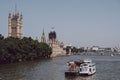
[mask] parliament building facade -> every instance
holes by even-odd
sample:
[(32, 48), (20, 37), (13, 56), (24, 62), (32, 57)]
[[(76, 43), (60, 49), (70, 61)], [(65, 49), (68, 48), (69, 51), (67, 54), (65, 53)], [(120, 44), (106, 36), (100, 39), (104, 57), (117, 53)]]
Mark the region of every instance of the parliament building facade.
[(12, 14), (10, 13), (9, 12), (8, 21), (8, 36), (11, 37), (18, 38), (22, 39), (23, 34), (22, 30), (23, 26), (22, 18), (23, 20), (22, 14), (21, 14), (17, 12), (16, 12)]

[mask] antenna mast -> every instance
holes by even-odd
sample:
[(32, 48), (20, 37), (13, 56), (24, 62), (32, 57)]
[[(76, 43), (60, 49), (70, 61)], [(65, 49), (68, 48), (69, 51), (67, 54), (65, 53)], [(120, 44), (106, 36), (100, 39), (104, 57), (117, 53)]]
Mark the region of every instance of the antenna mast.
[(17, 4), (15, 4), (15, 15), (17, 12)]

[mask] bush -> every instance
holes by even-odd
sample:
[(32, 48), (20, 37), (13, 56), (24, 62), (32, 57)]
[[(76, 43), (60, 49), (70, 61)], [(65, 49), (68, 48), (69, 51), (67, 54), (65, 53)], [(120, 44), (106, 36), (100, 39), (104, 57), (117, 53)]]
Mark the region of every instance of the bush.
[(16, 62), (20, 61), (31, 60), (45, 58), (49, 58), (52, 52), (52, 50), (49, 46), (48, 44), (39, 42), (36, 40), (34, 40), (30, 37), (25, 37), (22, 39), (10, 37), (8, 37), (4, 39), (4, 38), (0, 33), (0, 63), (5, 63)]

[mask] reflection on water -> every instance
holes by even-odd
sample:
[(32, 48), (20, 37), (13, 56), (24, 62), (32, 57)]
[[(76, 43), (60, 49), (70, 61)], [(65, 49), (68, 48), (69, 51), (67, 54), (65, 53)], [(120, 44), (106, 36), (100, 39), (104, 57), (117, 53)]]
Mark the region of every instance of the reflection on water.
[(66, 80), (95, 80), (95, 76), (96, 78), (95, 73), (94, 75), (88, 76), (71, 76), (67, 77), (69, 76), (66, 77), (65, 76)]
[[(120, 56), (112, 56), (114, 57), (108, 56), (91, 56), (83, 55), (85, 56), (77, 55), (71, 55), (73, 56), (60, 57), (52, 59), (50, 59), (39, 61), (34, 61), (26, 62), (16, 63), (0, 65), (0, 78), (2, 78), (2, 80), (119, 80), (120, 78), (119, 73), (120, 75)], [(97, 69), (95, 74), (91, 76), (85, 76), (69, 77), (65, 77), (64, 73), (67, 68), (66, 62), (70, 61), (71, 60), (77, 60), (83, 58), (81, 59), (85, 58), (89, 58), (93, 60), (93, 62), (97, 63), (96, 64), (96, 67)]]

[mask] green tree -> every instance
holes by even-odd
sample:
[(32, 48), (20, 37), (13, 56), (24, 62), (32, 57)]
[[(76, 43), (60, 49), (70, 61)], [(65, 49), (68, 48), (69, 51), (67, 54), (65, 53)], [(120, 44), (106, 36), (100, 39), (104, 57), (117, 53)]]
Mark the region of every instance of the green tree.
[(71, 51), (73, 53), (78, 53), (78, 49), (75, 47), (73, 47)]
[(51, 57), (50, 56), (52, 52), (52, 49), (48, 46), (49, 45), (45, 43), (41, 43), (36, 40), (34, 40), (30, 37), (25, 37), (22, 39), (10, 37), (8, 37), (4, 39), (4, 37), (0, 36), (0, 63), (6, 63), (15, 62), (27, 60), (31, 60), (45, 58)]
[(5, 37), (0, 34), (0, 40), (3, 40), (4, 38)]

